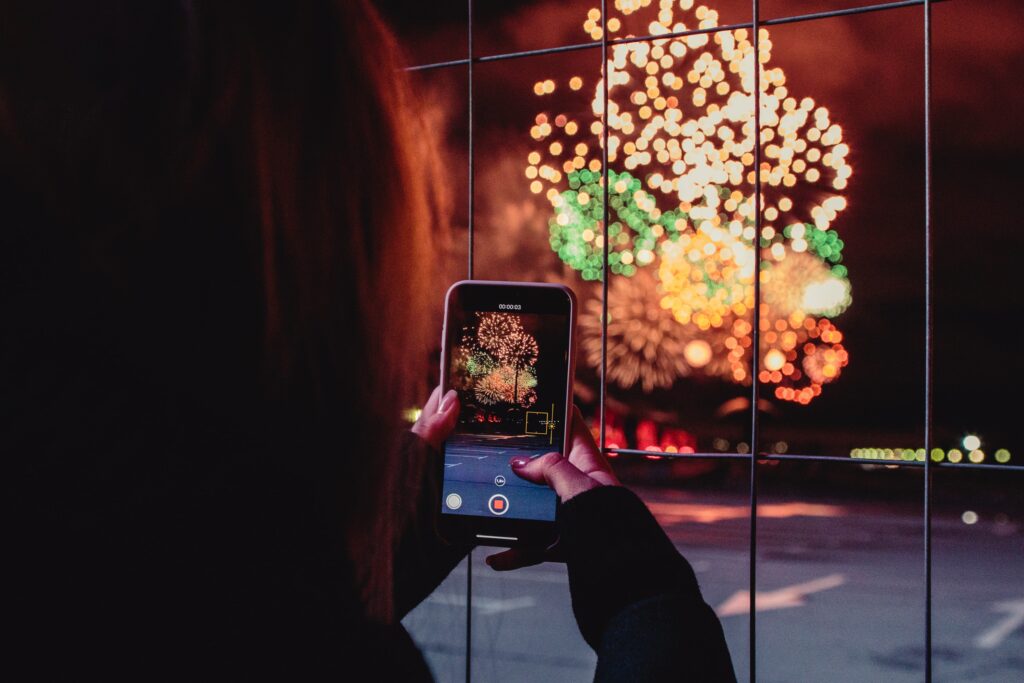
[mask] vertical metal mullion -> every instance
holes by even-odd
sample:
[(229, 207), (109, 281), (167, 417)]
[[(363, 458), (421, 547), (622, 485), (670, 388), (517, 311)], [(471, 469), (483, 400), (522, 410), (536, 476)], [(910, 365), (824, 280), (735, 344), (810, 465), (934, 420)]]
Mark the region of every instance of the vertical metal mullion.
[(925, 0), (923, 4), (924, 53), (924, 123), (925, 151), (924, 166), (925, 199), (924, 214), (925, 269), (924, 279), (925, 317), (924, 440), (925, 444), (923, 505), (924, 541), (925, 609), (925, 682), (930, 683), (932, 679), (932, 562), (931, 495), (932, 481), (931, 458), (933, 422), (932, 404), (933, 386), (933, 331), (932, 286), (933, 252), (932, 235), (932, 160), (931, 111), (931, 0)]
[(471, 683), (471, 660), (472, 638), (472, 570), (473, 550), (471, 547), (466, 557), (467, 569), (466, 598), (466, 628), (465, 632), (466, 648), (465, 671), (465, 679), (466, 683)]
[(609, 187), (610, 177), (608, 165), (609, 161), (608, 149), (609, 131), (608, 113), (609, 109), (609, 85), (610, 71), (608, 65), (608, 45), (607, 0), (601, 0), (601, 19), (602, 23), (601, 52), (602, 94), (602, 119), (601, 134), (602, 138), (603, 222), (602, 304), (601, 345), (601, 362), (599, 404), (599, 447), (602, 453), (606, 447), (606, 433), (607, 351), (609, 256)]
[[(467, 232), (468, 236), (467, 279), (473, 279), (474, 275), (474, 158), (474, 94), (473, 77), (474, 59), (473, 36), (474, 32), (473, 21), (473, 0), (467, 0), (467, 109), (468, 125), (467, 129), (468, 181), (468, 211)], [(465, 630), (466, 651), (465, 668), (465, 682), (471, 683), (472, 621), (472, 582), (473, 552), (471, 548), (466, 557), (467, 568)]]
[(756, 682), (756, 590), (757, 544), (757, 474), (759, 439), (759, 376), (760, 330), (760, 244), (762, 225), (760, 193), (761, 189), (760, 170), (761, 160), (760, 119), (759, 0), (752, 0), (753, 57), (754, 157), (754, 211), (755, 233), (753, 240), (754, 260), (753, 290), (754, 294), (751, 371), (752, 375), (750, 439), (750, 513), (749, 602), (749, 674), (751, 683)]
[(475, 184), (474, 173), (475, 169), (474, 160), (474, 92), (473, 79), (474, 59), (473, 36), (473, 0), (467, 0), (467, 25), (468, 39), (467, 44), (468, 62), (467, 66), (468, 100), (467, 108), (468, 120), (468, 242), (468, 257), (467, 261), (468, 279), (473, 279), (474, 275), (474, 204)]

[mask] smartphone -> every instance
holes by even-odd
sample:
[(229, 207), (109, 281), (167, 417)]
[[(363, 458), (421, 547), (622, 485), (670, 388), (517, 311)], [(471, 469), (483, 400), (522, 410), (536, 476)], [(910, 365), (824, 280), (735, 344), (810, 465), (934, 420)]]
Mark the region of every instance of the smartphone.
[(525, 481), (512, 472), (509, 461), (516, 456), (535, 457), (554, 451), (567, 455), (575, 358), (576, 298), (570, 289), (561, 285), (467, 280), (455, 283), (447, 292), (442, 343), (441, 379), (444, 391), (456, 389), (461, 407), (454, 432), (444, 444), (438, 529), (442, 537), (452, 542), (502, 546), (528, 545), (546, 547), (558, 539), (555, 524), (558, 497), (550, 487)]

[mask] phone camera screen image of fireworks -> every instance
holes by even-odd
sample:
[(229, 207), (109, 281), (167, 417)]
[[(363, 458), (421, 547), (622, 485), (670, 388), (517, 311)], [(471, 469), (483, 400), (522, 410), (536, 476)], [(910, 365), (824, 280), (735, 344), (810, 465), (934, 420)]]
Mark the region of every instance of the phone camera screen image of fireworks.
[(555, 518), (556, 496), (549, 487), (528, 482), (512, 472), (509, 461), (515, 457), (536, 457), (563, 448), (565, 424), (569, 337), (569, 313), (528, 311), (541, 305), (474, 302), (472, 309), (465, 302), (449, 312), (446, 343), (448, 386), (457, 391), (462, 405), (455, 431), (444, 445), (444, 484), (441, 505), (445, 514), (551, 521)]

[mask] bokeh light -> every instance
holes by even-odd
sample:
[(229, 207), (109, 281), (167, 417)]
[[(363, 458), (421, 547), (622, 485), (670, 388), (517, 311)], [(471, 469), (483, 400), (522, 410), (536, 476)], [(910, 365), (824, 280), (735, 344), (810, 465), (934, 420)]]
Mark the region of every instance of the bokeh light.
[[(851, 458), (874, 460), (897, 459), (923, 461), (923, 456), (925, 452), (923, 448), (870, 448), (853, 448), (850, 453)], [(947, 451), (939, 447), (934, 447), (931, 451), (931, 461), (940, 463), (944, 461), (954, 464), (962, 463), (965, 458), (964, 451), (959, 448), (951, 448)], [(966, 458), (969, 463), (978, 464), (984, 463), (988, 457), (986, 453), (978, 447), (967, 452)], [(1011, 456), (1009, 449), (1001, 448), (995, 451), (994, 458), (997, 463), (1004, 464), (1010, 462)]]
[[(609, 307), (609, 379), (626, 388), (639, 383), (645, 391), (669, 387), (679, 378), (696, 373), (749, 384), (755, 259), (761, 260), (762, 336), (760, 381), (775, 385), (774, 397), (806, 405), (821, 393), (822, 386), (835, 380), (850, 359), (832, 320), (851, 304), (851, 286), (843, 259), (844, 243), (833, 225), (848, 205), (843, 193), (852, 175), (850, 148), (828, 108), (792, 90), (782, 69), (771, 65), (772, 40), (769, 31), (760, 28), (758, 55), (747, 28), (684, 36), (667, 34), (718, 27), (718, 12), (689, 0), (616, 0), (607, 30), (623, 38), (623, 17), (642, 20), (653, 40), (611, 45), (604, 73), (536, 81), (533, 89), (546, 108), (533, 119), (529, 134), (535, 142), (524, 171), (530, 190), (550, 203), (550, 247), (586, 281), (602, 278), (606, 245), (613, 297)], [(593, 40), (602, 38), (602, 11), (590, 9), (582, 29)], [(591, 329), (584, 329), (587, 362), (597, 368), (602, 360)], [(754, 131), (754, 69), (759, 80), (760, 131)], [(754, 204), (754, 187), (761, 191), (760, 235)], [(603, 226), (606, 170), (609, 226)], [(760, 166), (755, 169), (755, 144), (760, 140)], [(606, 137), (609, 169), (602, 168)], [(634, 287), (617, 282), (645, 278)], [(601, 318), (589, 309), (588, 325)], [(605, 74), (607, 78), (607, 122), (605, 118)], [(630, 303), (614, 304), (617, 293)]]
[[(728, 368), (724, 344), (725, 334), (717, 335), (717, 350), (695, 325), (680, 325), (670, 311), (650, 303), (658, 297), (658, 283), (649, 271), (644, 271), (631, 278), (616, 278), (609, 285), (607, 344), (608, 380), (628, 389), (638, 384), (646, 391), (669, 387), (680, 377), (688, 376), (696, 369), (712, 373), (725, 373)], [(602, 305), (598, 296), (587, 299), (579, 319), (580, 343), (585, 360), (593, 366), (599, 368), (601, 360)]]

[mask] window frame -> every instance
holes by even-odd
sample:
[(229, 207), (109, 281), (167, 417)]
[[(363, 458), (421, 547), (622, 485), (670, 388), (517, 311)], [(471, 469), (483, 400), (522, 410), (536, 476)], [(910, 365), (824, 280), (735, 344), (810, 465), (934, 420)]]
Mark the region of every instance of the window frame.
[[(933, 260), (932, 43), (932, 5), (949, 0), (900, 0), (825, 11), (761, 19), (760, 0), (751, 0), (750, 21), (687, 31), (609, 39), (607, 27), (609, 0), (600, 0), (602, 36), (600, 41), (568, 44), (524, 51), (479, 55), (474, 51), (474, 0), (466, 0), (467, 50), (465, 58), (408, 66), (409, 73), (461, 67), (467, 73), (468, 227), (467, 278), (474, 278), (474, 165), (475, 114), (474, 99), (474, 66), (478, 64), (584, 50), (599, 51), (601, 73), (608, 62), (609, 48), (615, 45), (744, 29), (752, 31), (754, 54), (758, 54), (760, 28), (916, 7), (921, 7), (924, 56), (924, 99), (922, 117), (925, 150), (922, 240), (924, 249), (924, 328), (921, 332), (924, 355), (923, 418), (925, 458), (919, 460), (884, 460), (886, 467), (923, 469), (923, 534), (922, 575), (924, 586), (924, 681), (932, 681), (932, 473), (935, 468), (1024, 471), (1024, 466), (1013, 464), (933, 461), (930, 456), (933, 444)], [(864, 464), (864, 460), (842, 456), (766, 453), (757, 448), (761, 441), (758, 405), (762, 384), (758, 378), (759, 354), (752, 355), (749, 421), (751, 447), (749, 453), (728, 452), (658, 453), (664, 459), (686, 458), (739, 460), (749, 462), (749, 679), (756, 682), (756, 601), (757, 567), (758, 465), (775, 461), (815, 461), (838, 466)], [(602, 281), (602, 335), (599, 404), (599, 445), (603, 452), (631, 456), (649, 456), (649, 451), (608, 447), (606, 442), (608, 254), (608, 243), (605, 239)], [(472, 619), (472, 553), (467, 561), (466, 640), (465, 681), (471, 681)], [(602, 174), (604, 178), (604, 226), (609, 222), (607, 141), (609, 128), (602, 126)], [(754, 128), (760, 131), (760, 71), (754, 70)], [(752, 348), (760, 348), (760, 306), (753, 306)], [(754, 192), (756, 234), (760, 234), (763, 221), (760, 192)], [(760, 259), (755, 259), (754, 299), (760, 301)], [(608, 80), (602, 78), (604, 110), (601, 120), (607, 120)], [(760, 167), (764, 144), (755, 145), (754, 168)], [(758, 177), (758, 189), (763, 181)]]

